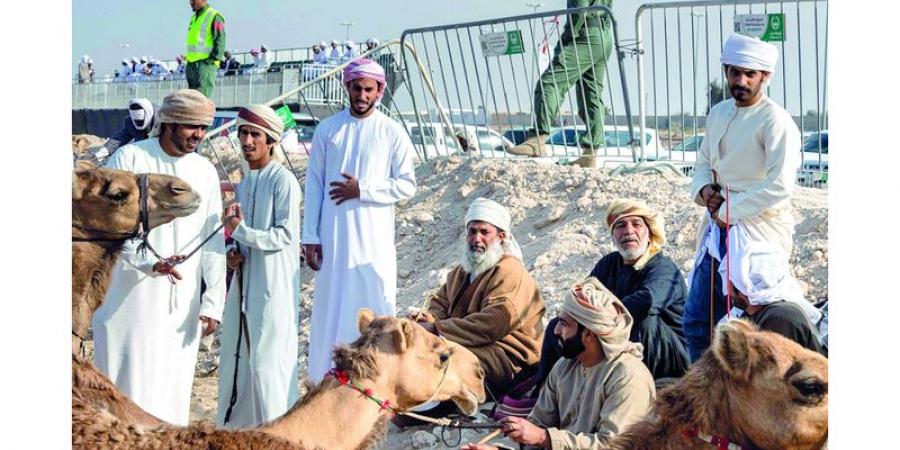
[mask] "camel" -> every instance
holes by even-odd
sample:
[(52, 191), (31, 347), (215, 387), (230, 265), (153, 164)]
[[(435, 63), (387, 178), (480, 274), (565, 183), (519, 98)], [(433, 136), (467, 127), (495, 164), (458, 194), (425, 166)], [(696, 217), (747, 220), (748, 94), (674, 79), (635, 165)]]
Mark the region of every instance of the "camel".
[[(129, 172), (95, 167), (80, 161), (79, 168), (73, 173), (72, 190), (72, 343), (73, 353), (78, 351), (89, 328), (93, 312), (99, 307), (108, 286), (112, 268), (125, 240), (140, 224), (139, 216), (140, 210), (138, 176)], [(147, 202), (148, 224), (150, 229), (192, 213), (199, 207), (200, 197), (185, 181), (169, 175), (149, 174), (147, 178), (148, 196)]]
[(660, 391), (651, 414), (642, 421), (634, 424), (612, 442), (610, 448), (616, 450), (707, 450), (717, 448), (710, 440), (726, 439), (744, 449), (792, 450), (820, 449), (826, 445), (828, 432), (828, 374), (827, 359), (777, 334), (758, 330), (755, 326), (740, 320), (730, 322), (718, 328), (711, 347), (678, 382)]
[[(466, 414), (474, 414), (479, 403), (485, 401), (484, 374), (476, 355), (431, 333), (412, 321), (388, 316), (375, 317), (372, 311), (363, 308), (358, 315), (359, 338), (350, 345), (336, 348), (334, 352), (336, 371), (314, 387), (283, 416), (259, 427), (239, 430), (219, 429), (208, 423), (179, 427), (168, 425), (149, 427), (125, 423), (110, 413), (73, 398), (72, 426), (73, 430), (73, 449), (242, 449), (246, 448), (287, 449), (347, 449), (368, 448), (384, 437), (391, 408), (401, 411), (430, 400), (453, 400)], [(347, 386), (348, 380), (358, 386), (359, 390)], [(361, 391), (365, 391), (378, 400), (367, 397)]]

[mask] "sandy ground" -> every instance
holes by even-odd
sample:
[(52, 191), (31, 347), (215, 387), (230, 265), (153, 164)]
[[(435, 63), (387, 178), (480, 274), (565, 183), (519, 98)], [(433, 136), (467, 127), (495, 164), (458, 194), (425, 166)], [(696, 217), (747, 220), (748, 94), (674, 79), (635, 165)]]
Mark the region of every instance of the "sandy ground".
[[(416, 171), (419, 186), (414, 197), (396, 205), (396, 239), (398, 254), (398, 312), (420, 305), (426, 293), (439, 286), (449, 271), (457, 262), (464, 239), (464, 216), (469, 203), (478, 196), (489, 197), (504, 204), (511, 210), (515, 235), (523, 250), (526, 267), (540, 284), (547, 306), (547, 318), (554, 316), (568, 286), (587, 275), (600, 256), (614, 250), (603, 220), (606, 208), (612, 199), (619, 197), (641, 198), (664, 213), (669, 244), (663, 251), (674, 260), (686, 276), (692, 267), (696, 241), (695, 236), (702, 210), (688, 199), (689, 178), (656, 174), (612, 176), (605, 170), (586, 170), (578, 167), (541, 165), (524, 161), (470, 160), (452, 158), (422, 163)], [(799, 188), (793, 202), (797, 225), (792, 267), (811, 300), (827, 299), (828, 231), (827, 190)], [(191, 420), (214, 420), (216, 409), (218, 343), (212, 339), (202, 344), (192, 397)], [(401, 431), (392, 426), (381, 449), (448, 448), (439, 441), (440, 429), (428, 426), (414, 427)], [(305, 373), (314, 274), (305, 267), (302, 273), (301, 331), (299, 337), (301, 374)], [(488, 432), (466, 431), (462, 443), (476, 441)], [(456, 444), (457, 432), (446, 434), (447, 442)], [(304, 160), (295, 160), (294, 167), (303, 173)]]

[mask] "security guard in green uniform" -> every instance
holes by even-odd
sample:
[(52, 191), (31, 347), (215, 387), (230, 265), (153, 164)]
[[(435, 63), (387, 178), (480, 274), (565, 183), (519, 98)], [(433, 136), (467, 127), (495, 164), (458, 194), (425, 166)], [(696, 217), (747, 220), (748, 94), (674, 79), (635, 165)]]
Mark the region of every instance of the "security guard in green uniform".
[(204, 94), (207, 98), (211, 98), (220, 61), (224, 58), (224, 53), (226, 46), (226, 39), (224, 27), (224, 18), (221, 13), (208, 5), (206, 0), (190, 0), (190, 4), (194, 14), (191, 19), (187, 36), (187, 45), (185, 73), (189, 88), (195, 89)]
[[(562, 35), (554, 51), (554, 57), (548, 68), (542, 74), (534, 91), (534, 109), (537, 123), (536, 135), (508, 151), (513, 154), (528, 156), (547, 156), (548, 149), (545, 143), (550, 133), (555, 118), (568, 90), (577, 82), (576, 93), (579, 115), (589, 131), (581, 136), (579, 143), (583, 156), (574, 162), (583, 167), (596, 167), (595, 150), (605, 145), (603, 125), (605, 105), (602, 96), (606, 67), (612, 48), (611, 20), (604, 11), (591, 11), (569, 15)], [(612, 0), (567, 0), (567, 8), (595, 6), (606, 6), (611, 9)]]

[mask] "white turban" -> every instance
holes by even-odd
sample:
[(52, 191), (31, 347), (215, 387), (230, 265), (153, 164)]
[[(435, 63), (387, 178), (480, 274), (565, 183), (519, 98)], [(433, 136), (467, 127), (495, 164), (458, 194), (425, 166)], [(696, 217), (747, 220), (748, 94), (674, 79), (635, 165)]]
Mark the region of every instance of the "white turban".
[[(147, 129), (153, 121), (154, 108), (151, 102), (145, 98), (134, 98), (129, 103), (129, 115), (133, 122), (138, 121), (144, 121), (140, 127), (134, 124), (137, 129), (142, 130)], [(138, 105), (141, 109), (133, 109), (131, 105)]]
[(731, 34), (724, 44), (720, 60), (722, 64), (736, 66), (751, 70), (757, 70), (769, 72), (773, 72), (776, 66), (778, 59), (778, 49), (773, 45), (753, 37), (750, 37), (739, 34)]
[[(782, 301), (793, 302), (799, 306), (813, 325), (821, 318), (821, 313), (809, 302), (804, 297), (802, 289), (798, 282), (790, 273), (788, 263), (788, 257), (781, 248), (764, 241), (748, 241), (744, 245), (733, 248), (733, 252), (730, 257), (730, 279), (735, 288), (747, 297), (751, 305), (763, 306)], [(722, 264), (718, 270), (724, 279), (729, 269), (727, 264)]]
[(638, 358), (642, 358), (643, 345), (629, 341), (633, 319), (624, 304), (595, 277), (591, 277), (580, 283), (576, 283), (562, 304), (561, 310), (571, 316), (577, 322), (596, 335), (604, 352), (606, 360), (612, 360), (622, 353), (630, 353)]
[(489, 223), (494, 226), (505, 232), (506, 236), (503, 243), (504, 252), (522, 261), (523, 258), (521, 250), (513, 235), (511, 228), (511, 217), (506, 207), (492, 200), (480, 197), (474, 200), (470, 206), (466, 215), (465, 220), (466, 225), (473, 221), (479, 221)]

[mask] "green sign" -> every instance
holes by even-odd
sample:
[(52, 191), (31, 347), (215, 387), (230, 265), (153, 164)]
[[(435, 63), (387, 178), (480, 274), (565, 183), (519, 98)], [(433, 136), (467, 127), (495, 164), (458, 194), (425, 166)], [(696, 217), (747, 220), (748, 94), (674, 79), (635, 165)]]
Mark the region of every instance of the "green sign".
[(291, 129), (296, 126), (296, 121), (295, 121), (292, 113), (287, 105), (283, 105), (283, 106), (275, 110), (275, 111), (282, 120), (285, 130)]
[(484, 56), (495, 56), (520, 54), (524, 53), (524, 45), (521, 32), (520, 30), (513, 30), (504, 32), (490, 33), (480, 35), (480, 42)]
[(758, 38), (763, 41), (778, 41), (783, 42), (785, 39), (785, 25), (784, 14), (778, 13), (770, 14), (741, 14), (735, 15), (734, 24), (734, 31), (741, 34)]

